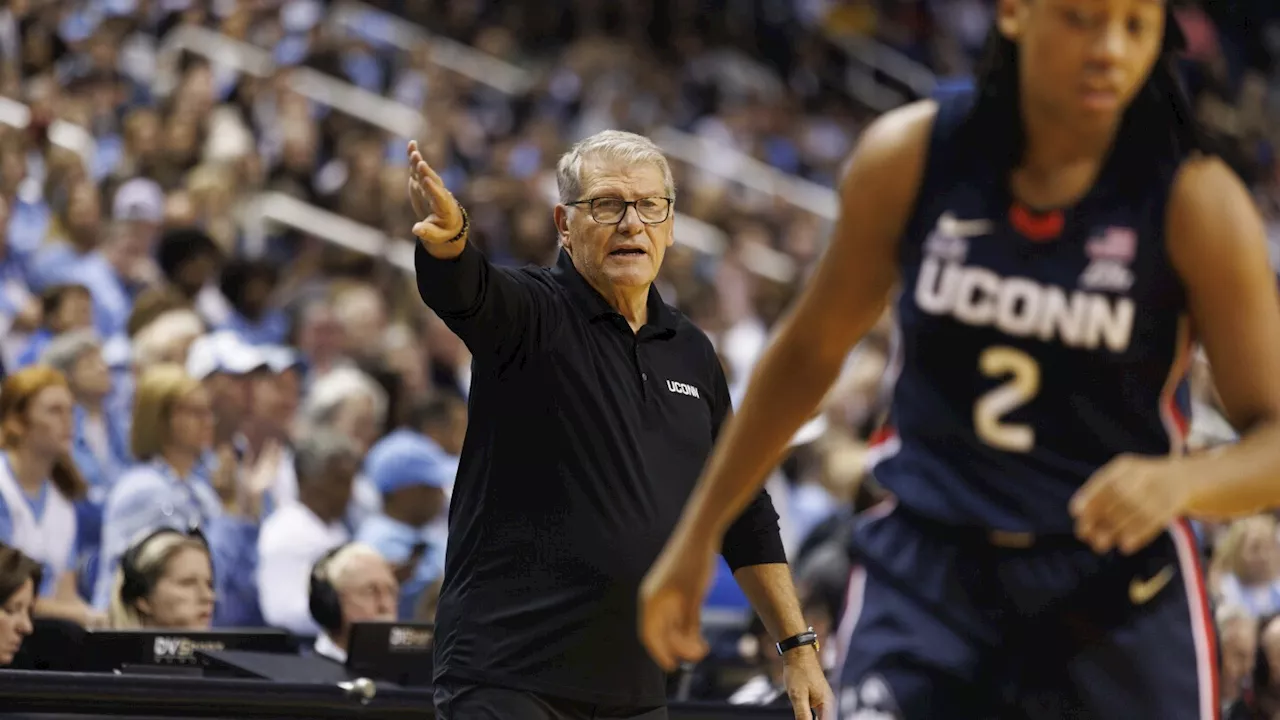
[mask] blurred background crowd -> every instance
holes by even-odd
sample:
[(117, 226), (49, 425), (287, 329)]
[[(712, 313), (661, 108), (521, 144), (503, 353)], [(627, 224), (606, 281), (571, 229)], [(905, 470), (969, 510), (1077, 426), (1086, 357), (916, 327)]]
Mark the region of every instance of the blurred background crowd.
[[(669, 154), (680, 190), (676, 235), (659, 280), (661, 292), (714, 338), (737, 399), (773, 325), (817, 259), (836, 211), (832, 185), (862, 126), (878, 113), (972, 72), (993, 16), (988, 0), (539, 0), (403, 0), (366, 3), (310, 0), (11, 0), (0, 12), (0, 261), (0, 426), (10, 482), (0, 484), (0, 539), (40, 561), (36, 613), (98, 627), (276, 626), (317, 639), (317, 651), (339, 657), (350, 622), (366, 619), (431, 619), (447, 536), (445, 514), (466, 424), (468, 351), (420, 301), (413, 287), (404, 145), (412, 137), (471, 213), (473, 241), (498, 262), (550, 264), (558, 250), (551, 220), (555, 159), (574, 140), (608, 127), (649, 134)], [(804, 429), (770, 485), (810, 622), (826, 636), (840, 619), (849, 563), (841, 539), (852, 512), (878, 496), (865, 471), (890, 372), (892, 317), (854, 351), (823, 415)], [(1197, 113), (1257, 195), (1274, 249), (1280, 246), (1280, 7), (1264, 0), (1180, 4), (1176, 15), (1190, 41), (1182, 63)], [(1280, 717), (1280, 539), (1273, 517), (1261, 518), (1203, 529), (1221, 623), (1224, 695), (1238, 717)], [(718, 659), (741, 670), (732, 684), (697, 675), (681, 692), (758, 704), (779, 700), (782, 676), (726, 571), (707, 602)], [(1196, 439), (1202, 445), (1231, 441), (1202, 362), (1196, 371)], [(332, 548), (356, 541), (323, 571), (341, 597), (342, 617), (312, 613), (313, 568)], [(0, 593), (9, 627), (21, 635), (21, 597)], [(0, 570), (21, 565), (0, 554)]]

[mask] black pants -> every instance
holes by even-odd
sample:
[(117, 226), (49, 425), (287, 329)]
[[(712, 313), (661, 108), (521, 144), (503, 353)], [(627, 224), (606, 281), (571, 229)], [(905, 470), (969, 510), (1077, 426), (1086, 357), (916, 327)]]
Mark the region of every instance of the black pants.
[(437, 720), (668, 720), (666, 707), (634, 708), (612, 707), (542, 695), (532, 692), (466, 682), (449, 678), (443, 678), (435, 684), (434, 699)]

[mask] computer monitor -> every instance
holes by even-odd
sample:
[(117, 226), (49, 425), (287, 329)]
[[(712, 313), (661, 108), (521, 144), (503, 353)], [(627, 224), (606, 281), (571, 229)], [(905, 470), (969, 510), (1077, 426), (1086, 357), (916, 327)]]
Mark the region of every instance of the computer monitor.
[(433, 678), (434, 625), (426, 623), (369, 622), (352, 624), (348, 646), (347, 671), (353, 676), (394, 683), (406, 687), (431, 686)]
[(297, 652), (296, 644), (287, 631), (263, 628), (259, 629), (222, 629), (215, 631), (175, 631), (151, 629), (139, 630), (104, 630), (87, 632), (81, 666), (87, 672), (111, 672), (127, 666), (175, 666), (200, 667), (205, 663), (198, 651), (245, 650), (250, 651), (284, 653)]

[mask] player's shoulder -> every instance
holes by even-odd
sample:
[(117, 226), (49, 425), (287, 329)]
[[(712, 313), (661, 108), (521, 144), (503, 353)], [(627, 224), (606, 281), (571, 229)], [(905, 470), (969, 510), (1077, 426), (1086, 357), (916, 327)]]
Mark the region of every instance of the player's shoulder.
[(906, 224), (909, 213), (926, 181), (934, 124), (939, 115), (940, 104), (933, 99), (909, 104), (883, 114), (865, 128), (856, 148), (843, 170), (839, 190), (843, 214), (848, 217), (857, 217), (861, 223), (872, 218), (876, 223), (869, 236), (893, 243)]
[(1217, 155), (1197, 153), (1188, 156), (1179, 163), (1173, 178), (1170, 200), (1175, 203), (1208, 209), (1216, 207), (1221, 210), (1220, 202), (1230, 202), (1233, 197), (1247, 200), (1249, 196), (1245, 184), (1231, 167)]
[(1256, 216), (1251, 194), (1243, 181), (1229, 165), (1216, 155), (1196, 153), (1182, 160), (1174, 175), (1169, 195), (1166, 226), (1172, 229), (1188, 226), (1216, 224), (1225, 231), (1235, 224), (1248, 220)]
[(865, 128), (859, 143), (859, 154), (865, 159), (879, 160), (889, 164), (922, 155), (928, 148), (935, 124), (939, 118), (942, 104), (939, 100), (929, 99), (911, 103), (882, 114)]
[(1178, 165), (1169, 194), (1165, 220), (1166, 239), (1175, 258), (1183, 258), (1183, 265), (1194, 265), (1203, 261), (1206, 253), (1213, 254), (1232, 249), (1243, 249), (1265, 236), (1260, 217), (1247, 186), (1232, 168), (1218, 156), (1209, 154), (1194, 154), (1186, 158)]

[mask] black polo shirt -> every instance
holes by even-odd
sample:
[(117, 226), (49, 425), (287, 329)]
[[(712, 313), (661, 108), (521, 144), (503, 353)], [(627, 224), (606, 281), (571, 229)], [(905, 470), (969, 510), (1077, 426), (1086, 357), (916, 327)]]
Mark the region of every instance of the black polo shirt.
[[(555, 268), (508, 269), (492, 266), (470, 245), (454, 260), (437, 260), (417, 247), (417, 283), (422, 298), (468, 346), (473, 355), (469, 425), (449, 511), (449, 535), (444, 582), (437, 612), (436, 669), (442, 675), (612, 706), (657, 706), (665, 703), (665, 678), (637, 640), (638, 585), (672, 532), (731, 405), (722, 368), (708, 337), (650, 289), (647, 324), (637, 333), (578, 273), (563, 251)], [(727, 533), (722, 553), (732, 568), (785, 561), (774, 508), (763, 492)]]

